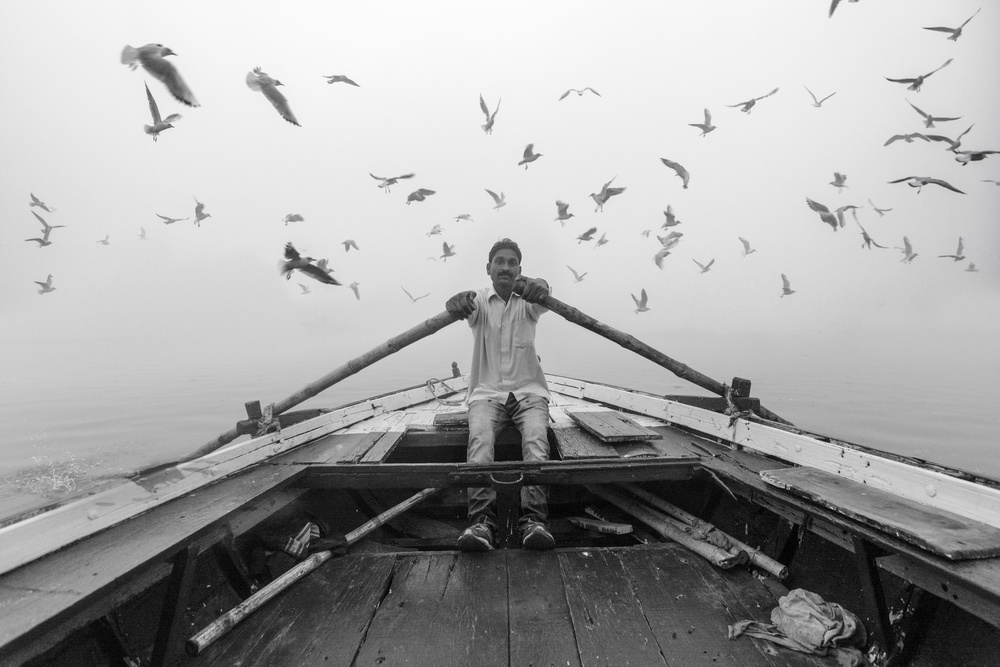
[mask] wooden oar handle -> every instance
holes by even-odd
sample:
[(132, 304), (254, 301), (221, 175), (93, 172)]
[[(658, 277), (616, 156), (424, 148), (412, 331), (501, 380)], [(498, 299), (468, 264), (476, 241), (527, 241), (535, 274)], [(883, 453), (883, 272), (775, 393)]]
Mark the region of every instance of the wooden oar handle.
[[(727, 388), (724, 384), (713, 379), (668, 356), (630, 335), (619, 331), (605, 324), (569, 305), (549, 295), (541, 299), (538, 303), (569, 321), (606, 338), (648, 359), (669, 370), (679, 377), (720, 396), (725, 396)], [(784, 424), (791, 424), (762, 406), (758, 409), (761, 417)], [(520, 277), (514, 284), (513, 291), (518, 294), (522, 293), (525, 281)]]

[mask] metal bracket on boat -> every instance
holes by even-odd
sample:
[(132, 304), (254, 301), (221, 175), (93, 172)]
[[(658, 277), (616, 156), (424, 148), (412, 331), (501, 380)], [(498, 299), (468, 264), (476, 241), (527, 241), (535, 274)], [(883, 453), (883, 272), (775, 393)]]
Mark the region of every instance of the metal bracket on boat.
[(272, 414), (274, 404), (270, 404), (262, 409), (260, 401), (256, 400), (244, 403), (248, 419), (238, 421), (236, 428), (238, 434), (260, 436), (270, 432), (279, 431), (283, 428), (315, 417), (328, 411), (324, 409), (311, 409), (287, 412), (276, 416)]

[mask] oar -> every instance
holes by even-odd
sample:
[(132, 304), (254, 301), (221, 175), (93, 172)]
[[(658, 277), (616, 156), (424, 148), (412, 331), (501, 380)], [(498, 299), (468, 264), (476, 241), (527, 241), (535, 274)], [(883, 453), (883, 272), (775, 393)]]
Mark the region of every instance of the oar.
[[(268, 601), (317, 568), (333, 556), (333, 551), (324, 551), (316, 553), (290, 569), (232, 609), (215, 620), (186, 642), (185, 649), (189, 655), (196, 656)], [(369, 533), (437, 492), (439, 488), (429, 488), (421, 491), (406, 500), (371, 519), (346, 535), (347, 546), (353, 545)]]
[[(276, 416), (316, 395), (324, 390), (381, 359), (455, 322), (458, 318), (445, 311), (390, 339), (332, 371), (288, 397), (273, 404), (272, 415)], [(235, 427), (221, 434), (182, 459), (178, 463), (189, 461), (205, 455), (229, 443), (240, 435)]]
[[(615, 343), (644, 357), (669, 370), (679, 377), (720, 396), (726, 396), (725, 385), (709, 377), (670, 357), (630, 335), (619, 331), (605, 324), (569, 305), (556, 299), (550, 295), (542, 299), (539, 303), (569, 321), (602, 336)], [(792, 424), (762, 406), (757, 411), (764, 418), (784, 424)], [(521, 293), (524, 283), (519, 280), (514, 286), (514, 292)]]

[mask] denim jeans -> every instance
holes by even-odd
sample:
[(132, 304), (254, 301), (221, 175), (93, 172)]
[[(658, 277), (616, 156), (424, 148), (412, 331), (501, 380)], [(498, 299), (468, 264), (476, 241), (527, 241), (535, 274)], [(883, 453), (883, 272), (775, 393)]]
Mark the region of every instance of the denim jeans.
[[(477, 400), (470, 403), (468, 411), (469, 435), (467, 459), (469, 463), (490, 463), (494, 461), (494, 446), (497, 435), (507, 423), (512, 423), (520, 431), (522, 438), (522, 458), (526, 461), (549, 461), (549, 444), (547, 436), (549, 418), (547, 398), (535, 395), (528, 395), (518, 402), (509, 393), (506, 403), (493, 399)], [(475, 487), (468, 490), (468, 517), (472, 523), (484, 521), (496, 530), (495, 491), (489, 487)], [(522, 526), (529, 520), (547, 524), (547, 486), (522, 486), (521, 491), (521, 516), (518, 524)]]

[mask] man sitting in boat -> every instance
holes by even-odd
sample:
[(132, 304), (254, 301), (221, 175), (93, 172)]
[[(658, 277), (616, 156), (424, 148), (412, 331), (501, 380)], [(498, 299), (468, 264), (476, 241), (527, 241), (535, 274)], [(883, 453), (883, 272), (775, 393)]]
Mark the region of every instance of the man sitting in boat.
[[(467, 398), (469, 433), (467, 460), (471, 463), (490, 463), (494, 461), (494, 444), (497, 435), (507, 423), (513, 423), (522, 435), (522, 458), (527, 461), (549, 460), (549, 445), (547, 436), (549, 392), (535, 347), (535, 329), (539, 316), (548, 310), (538, 303), (550, 293), (546, 280), (529, 278), (521, 275), (521, 252), (514, 240), (503, 238), (491, 247), (486, 270), (493, 284), (489, 288), (458, 293), (445, 303), (448, 312), (469, 322), (474, 341)], [(487, 551), (493, 548), (497, 525), (494, 489), (487, 487), (469, 488), (468, 514), (471, 524), (458, 539), (458, 547), (465, 551)], [(542, 550), (554, 547), (554, 538), (547, 528), (547, 486), (523, 486), (521, 492), (521, 514), (518, 524), (523, 548)], [(516, 281), (523, 285), (520, 297), (512, 291)]]

